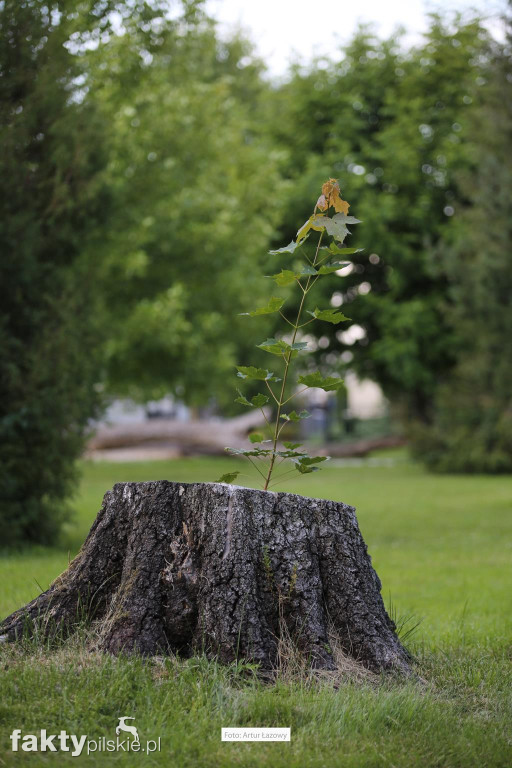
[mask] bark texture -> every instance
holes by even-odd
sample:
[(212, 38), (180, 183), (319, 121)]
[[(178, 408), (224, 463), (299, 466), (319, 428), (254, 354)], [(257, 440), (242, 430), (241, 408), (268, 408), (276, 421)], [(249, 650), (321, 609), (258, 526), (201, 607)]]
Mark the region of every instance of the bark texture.
[(81, 550), (65, 572), (44, 593), (0, 624), (3, 639), (14, 640), (25, 631), (38, 631), (46, 636), (58, 631), (70, 632), (83, 617), (96, 619), (100, 630), (99, 645), (104, 651), (152, 654), (176, 651), (187, 655), (200, 648), (226, 662), (239, 657), (260, 663), (265, 670), (276, 666), (280, 634), (284, 628), (317, 668), (335, 668), (329, 647), (329, 632), (335, 632), (347, 653), (372, 670), (409, 670), (409, 658), (395, 634), (395, 626), (387, 614), (380, 594), (381, 585), (359, 530), (354, 508), (341, 503), (214, 483), (189, 484), (162, 481), (118, 484), (104, 496), (103, 505)]

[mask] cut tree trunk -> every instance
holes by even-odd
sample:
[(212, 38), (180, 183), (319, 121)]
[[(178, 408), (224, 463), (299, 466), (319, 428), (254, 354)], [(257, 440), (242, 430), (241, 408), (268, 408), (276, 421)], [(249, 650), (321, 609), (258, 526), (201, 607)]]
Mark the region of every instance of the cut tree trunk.
[(409, 672), (409, 657), (396, 636), (394, 624), (387, 615), (380, 593), (381, 585), (359, 530), (354, 508), (338, 502), (307, 498), (292, 494), (260, 491), (217, 483), (190, 484), (162, 481), (118, 484), (104, 496), (103, 505), (79, 554), (47, 591), (3, 621), (0, 632), (4, 640), (15, 640), (28, 631), (50, 636), (57, 632), (68, 633), (85, 617), (95, 621), (99, 631), (98, 647), (111, 654), (136, 652), (149, 655), (173, 652), (188, 655), (201, 650), (226, 662), (241, 658), (259, 663), (262, 670), (272, 670), (277, 666), (280, 638), (285, 633), (309, 659), (314, 668), (334, 669), (328, 638), (334, 633), (345, 651), (369, 669)]

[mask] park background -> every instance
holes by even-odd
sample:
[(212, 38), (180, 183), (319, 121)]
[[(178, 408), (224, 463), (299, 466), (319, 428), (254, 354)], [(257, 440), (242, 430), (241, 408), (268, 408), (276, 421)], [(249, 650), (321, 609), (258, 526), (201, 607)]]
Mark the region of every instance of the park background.
[[(360, 223), (348, 243), (360, 249), (351, 266), (319, 290), (319, 302), (344, 309), (352, 324), (341, 333), (324, 328), (315, 340), (315, 363), (322, 371), (376, 383), (386, 399), (386, 431), (407, 441), (403, 448), (373, 452), (364, 459), (336, 459), (318, 475), (288, 483), (283, 489), (353, 503), (383, 588), (383, 595), (428, 686), (342, 679), (339, 689), (284, 670), (278, 685), (270, 690), (239, 668), (225, 670), (200, 658), (145, 664), (139, 661), (99, 659), (79, 645), (3, 649), (2, 733), (71, 722), (108, 736), (121, 708), (136, 712), (139, 727), (166, 738), (166, 753), (153, 759), (180, 765), (505, 766), (510, 764), (511, 613), (512, 329), (510, 249), (512, 209), (510, 20), (506, 5), (491, 19), (449, 9), (423, 18), (422, 31), (380, 35), (369, 25), (347, 32), (331, 4), (311, 10), (322, 17), (328, 43), (317, 58), (296, 56), (291, 66), (267, 69), (244, 32), (216, 25), (204, 3), (6, 0), (0, 7), (1, 136), (0, 485), (1, 559), (0, 613), (5, 616), (47, 587), (79, 549), (107, 490), (117, 481), (151, 479), (210, 481), (239, 464), (221, 456), (125, 463), (83, 459), (88, 439), (110, 404), (125, 399), (145, 405), (169, 396), (195, 418), (237, 418), (235, 364), (264, 364), (255, 341), (277, 331), (271, 315), (250, 326), (238, 314), (266, 301), (271, 291), (263, 275), (280, 267), (267, 251), (287, 244), (310, 213), (325, 178), (335, 176)], [(217, 725), (293, 725), (292, 746), (220, 745)], [(344, 417), (337, 420), (333, 440), (351, 442)], [(285, 50), (292, 32), (269, 18), (269, 27), (279, 26)], [(336, 48), (330, 38), (339, 27), (345, 42)], [(347, 410), (342, 393), (333, 414)], [(1, 743), (0, 758), (9, 766), (6, 743)], [(257, 481), (245, 467), (247, 486)]]

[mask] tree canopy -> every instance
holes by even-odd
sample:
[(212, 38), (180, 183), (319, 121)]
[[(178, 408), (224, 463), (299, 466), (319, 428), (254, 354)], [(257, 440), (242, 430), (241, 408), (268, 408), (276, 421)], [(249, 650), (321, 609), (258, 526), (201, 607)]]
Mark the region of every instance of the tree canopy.
[[(268, 300), (268, 279), (253, 280), (259, 265), (275, 271), (267, 249), (292, 239), (309, 213), (310, 199), (325, 177), (339, 178), (342, 192), (365, 226), (351, 236), (350, 245), (362, 249), (339, 274), (339, 288), (318, 294), (319, 305), (340, 308), (353, 320), (347, 331), (325, 324), (316, 355), (323, 374), (350, 368), (378, 382), (415, 437), (416, 450), (433, 468), (499, 471), (510, 470), (509, 322), (510, 162), (510, 43), (497, 44), (478, 20), (433, 15), (424, 41), (408, 50), (398, 34), (384, 41), (363, 27), (335, 57), (293, 67), (284, 83), (271, 82), (243, 36), (221, 37), (200, 0), (183, 0), (174, 6), (155, 0), (6, 0), (0, 6), (0, 85), (2, 292), (0, 323), (2, 359), (0, 431), (2, 514), (13, 541), (25, 538), (48, 540), (57, 528), (88, 422), (97, 412), (99, 391), (145, 400), (169, 392), (193, 406), (212, 401), (225, 413), (234, 407), (229, 375), (244, 359), (261, 365), (239, 312)], [(256, 333), (273, 334), (272, 316), (261, 315)], [(468, 434), (480, 447), (467, 452)]]
[[(63, 500), (70, 494), (75, 476), (74, 461), (82, 449), (84, 428), (96, 409), (100, 361), (95, 349), (101, 332), (95, 318), (96, 284), (90, 265), (90, 254), (96, 247), (99, 233), (107, 226), (110, 192), (102, 175), (108, 160), (104, 138), (107, 128), (99, 111), (89, 101), (80, 99), (79, 84), (83, 75), (79, 60), (69, 52), (65, 44), (78, 20), (62, 10), (62, 5), (6, 0), (0, 8), (0, 110), (1, 240), (0, 283), (2, 287), (0, 318), (1, 371), (0, 384), (0, 517), (3, 545), (26, 539), (48, 541), (54, 537), (64, 513)], [(81, 15), (84, 29), (97, 21)]]
[(261, 289), (250, 280), (254, 261), (262, 261), (277, 222), (279, 207), (270, 203), (281, 187), (275, 151), (260, 129), (256, 117), (263, 88), (259, 64), (252, 58), (248, 44), (237, 38), (224, 44), (217, 38), (213, 24), (197, 6), (188, 5), (185, 15), (175, 20), (158, 16), (145, 25), (131, 15), (123, 35), (112, 36), (90, 55), (90, 98), (111, 126), (112, 142), (107, 182), (115, 191), (116, 211), (108, 229), (102, 255), (102, 287), (109, 330), (106, 348), (106, 373), (111, 390), (144, 399), (174, 392), (189, 404), (198, 405), (213, 397), (221, 401), (232, 401), (231, 392), (224, 396), (226, 376), (233, 370), (240, 348), (247, 346), (245, 329), (233, 320)]
[(342, 189), (351, 200), (351, 209), (365, 224), (350, 240), (364, 251), (353, 259), (353, 266), (340, 276), (340, 285), (333, 299), (361, 329), (358, 334), (325, 332), (330, 344), (319, 354), (331, 365), (341, 347), (350, 366), (380, 383), (389, 399), (398, 404), (404, 416), (428, 423), (432, 415), (433, 399), (439, 377), (453, 362), (455, 341), (448, 324), (443, 301), (447, 291), (446, 271), (438, 268), (436, 246), (443, 240), (453, 214), (467, 199), (467, 192), (455, 182), (457, 174), (475, 164), (467, 129), (487, 72), (488, 36), (478, 22), (450, 26), (434, 15), (424, 45), (404, 52), (398, 37), (382, 42), (363, 27), (344, 51), (339, 63), (320, 62), (307, 71), (296, 70), (289, 83), (275, 93), (275, 110), (288, 111), (289, 119), (274, 121), (277, 141), (290, 148), (287, 171), (294, 183), (284, 224), (290, 234), (304, 216), (301, 210), (304, 195), (326, 172), (341, 177)]

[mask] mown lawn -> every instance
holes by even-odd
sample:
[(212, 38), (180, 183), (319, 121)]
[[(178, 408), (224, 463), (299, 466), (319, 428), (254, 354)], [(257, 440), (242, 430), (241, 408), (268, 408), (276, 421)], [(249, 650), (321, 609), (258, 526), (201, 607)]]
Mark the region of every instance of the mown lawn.
[[(328, 682), (282, 679), (275, 686), (263, 685), (248, 670), (221, 667), (204, 659), (152, 661), (103, 658), (85, 651), (79, 639), (58, 650), (0, 648), (0, 765), (89, 763), (95, 765), (219, 766), (358, 767), (375, 766), (461, 768), (512, 765), (512, 478), (430, 476), (398, 452), (391, 466), (368, 462), (329, 467), (319, 473), (287, 483), (282, 490), (345, 501), (356, 506), (360, 526), (381, 579), (386, 603), (409, 626), (422, 622), (406, 642), (417, 657), (417, 670), (426, 683), (380, 680), (358, 683), (347, 679), (338, 689)], [(167, 478), (186, 482), (214, 480), (236, 462), (219, 459), (192, 459), (176, 461), (129, 464), (85, 464), (81, 491), (75, 502), (76, 517), (66, 530), (62, 544), (50, 550), (37, 548), (0, 557), (0, 613), (2, 617), (33, 597), (64, 569), (82, 542), (100, 506), (103, 493), (117, 481)], [(133, 715), (141, 736), (162, 739), (162, 752), (151, 755), (106, 753), (71, 758), (70, 753), (10, 753), (8, 736), (15, 727), (31, 734), (44, 727), (50, 733), (66, 732), (111, 738), (120, 715)], [(292, 726), (292, 741), (288, 744), (227, 744), (220, 741), (220, 726)], [(250, 486), (253, 475), (243, 479)]]

